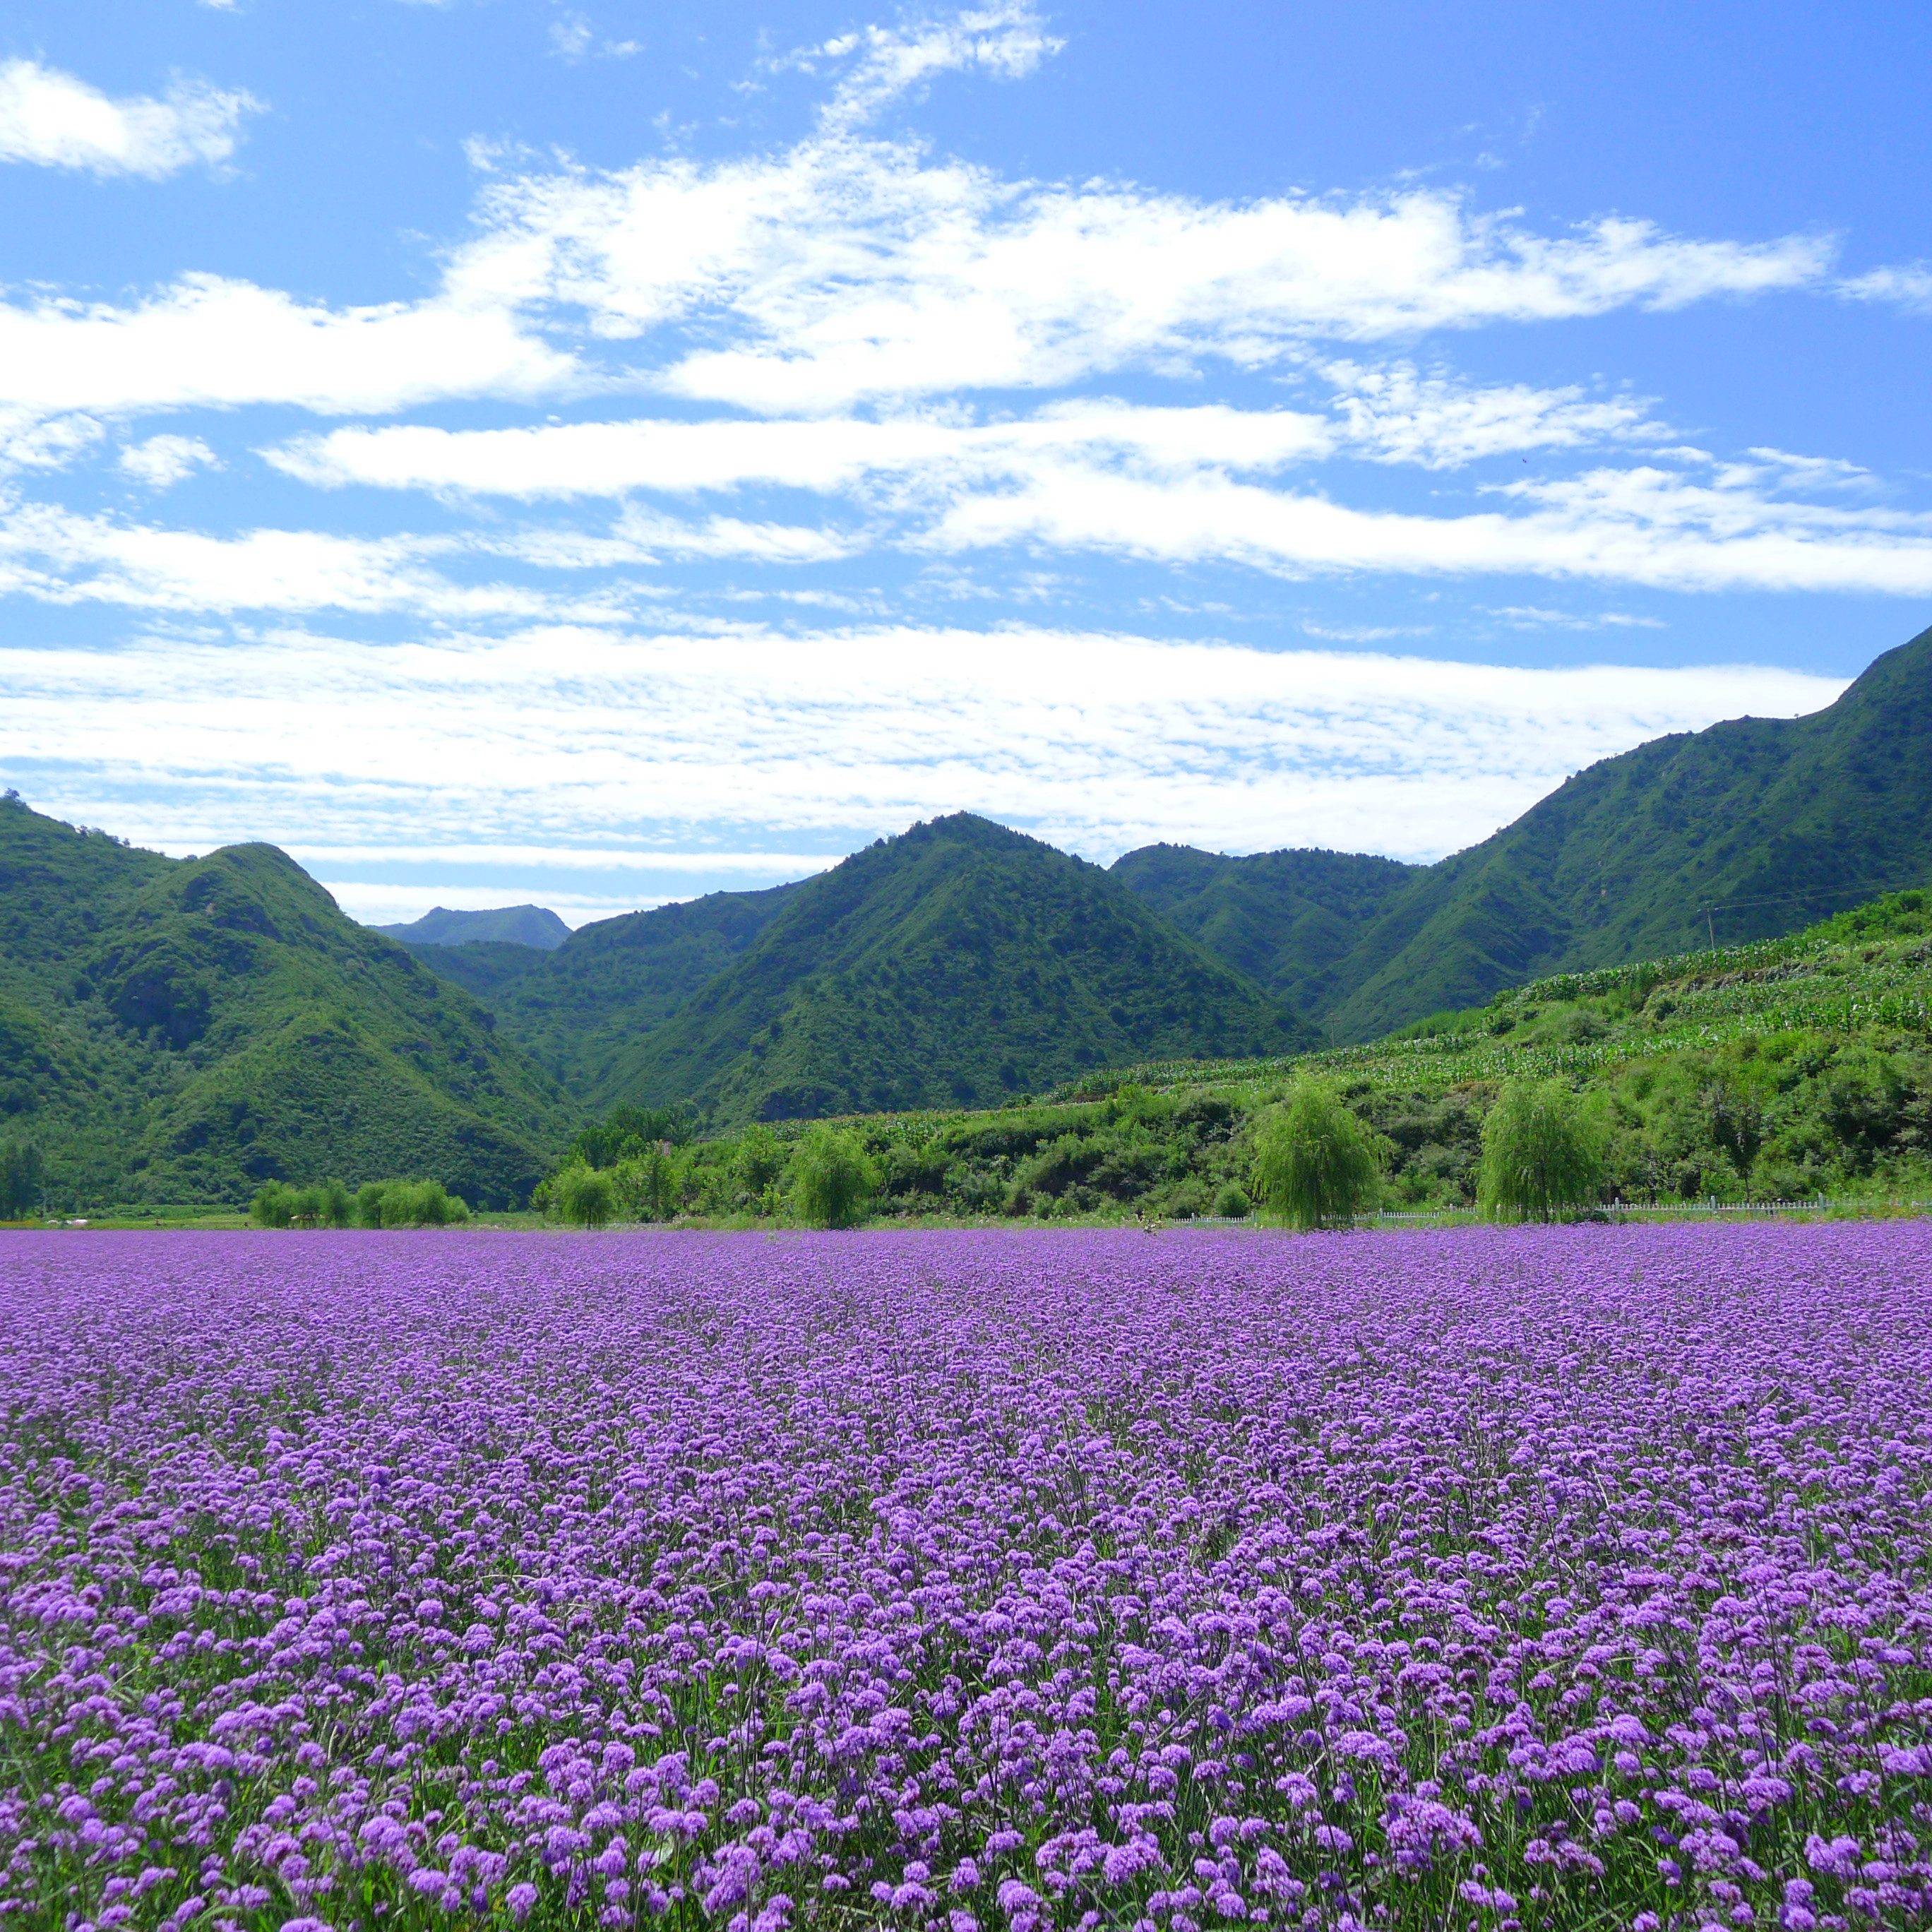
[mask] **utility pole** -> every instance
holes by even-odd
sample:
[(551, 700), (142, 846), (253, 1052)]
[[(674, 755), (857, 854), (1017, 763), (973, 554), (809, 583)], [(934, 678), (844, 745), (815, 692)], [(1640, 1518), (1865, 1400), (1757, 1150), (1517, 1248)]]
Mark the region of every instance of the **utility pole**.
[(1710, 950), (1715, 950), (1714, 932), (1711, 908), (1706, 906), (1707, 932), (1709, 939)]

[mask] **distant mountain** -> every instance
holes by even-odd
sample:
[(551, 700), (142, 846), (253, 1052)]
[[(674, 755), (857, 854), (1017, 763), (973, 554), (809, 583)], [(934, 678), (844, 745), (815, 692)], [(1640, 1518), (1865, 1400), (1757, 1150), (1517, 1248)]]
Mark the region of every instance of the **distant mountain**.
[(962, 813), (880, 842), (802, 885), (746, 949), (658, 1028), (619, 1048), (599, 1072), (595, 1099), (658, 1102), (690, 1097), (722, 1121), (988, 1101), (1126, 1060), (1286, 1051), (1310, 1042), (1311, 1030), (1097, 868), (988, 820)]
[(1832, 706), (1797, 720), (1744, 718), (1658, 740), (1586, 769), (1484, 843), (1404, 877), (1347, 868), (1385, 865), (1320, 853), (1276, 853), (1232, 860), (1159, 846), (1126, 855), (1114, 869), (1124, 880), (1344, 1040), (1365, 1040), (1433, 1012), (1477, 1005), (1500, 988), (1551, 973), (1673, 954), (1712, 936), (1726, 942), (1776, 936), (1888, 889), (1932, 880), (1932, 630), (1878, 658)]
[(247, 844), (178, 862), (43, 817), (13, 796), (0, 801), (0, 1137), (26, 1138), (40, 1148), (56, 1202), (236, 1202), (262, 1180), (433, 1175), (478, 1204), (503, 1204), (528, 1192), (571, 1124), (558, 1091), (518, 1050), (496, 1036), (493, 1016), (425, 969), (412, 952), (346, 919), (326, 892), (274, 847)]
[(486, 910), (461, 911), (438, 907), (409, 924), (375, 926), (368, 928), (406, 945), (454, 947), (482, 943), (508, 944), (548, 950), (559, 947), (569, 938), (571, 928), (551, 910), (530, 904)]

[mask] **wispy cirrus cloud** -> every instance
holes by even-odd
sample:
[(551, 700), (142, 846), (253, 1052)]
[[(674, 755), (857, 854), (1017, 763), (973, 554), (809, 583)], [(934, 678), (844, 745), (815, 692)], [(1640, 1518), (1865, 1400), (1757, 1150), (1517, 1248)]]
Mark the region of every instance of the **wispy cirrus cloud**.
[(194, 165), (216, 166), (230, 158), (239, 142), (242, 122), (264, 105), (243, 89), (223, 89), (193, 80), (178, 80), (164, 97), (112, 98), (73, 74), (18, 57), (0, 64), (0, 160), (81, 170), (101, 176), (130, 175), (158, 180)]

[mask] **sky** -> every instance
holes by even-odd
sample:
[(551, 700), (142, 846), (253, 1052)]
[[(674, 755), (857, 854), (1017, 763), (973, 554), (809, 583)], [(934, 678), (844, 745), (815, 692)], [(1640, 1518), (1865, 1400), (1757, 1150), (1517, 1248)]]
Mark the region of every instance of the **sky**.
[(1875, 657), (1932, 623), (1927, 348), (1932, 344), (1932, 27), (1922, 4), (997, 4), (951, 10), (628, 0), (16, 0), (0, 42), (0, 778), (37, 808), (178, 855), (256, 838), (282, 845), (363, 920), (535, 900), (569, 921), (800, 876), (920, 818), (974, 809), (1101, 862), (1157, 838), (1238, 852), (1315, 844), (1427, 861), (1486, 837), (1580, 766), (1666, 732), (1820, 709)]

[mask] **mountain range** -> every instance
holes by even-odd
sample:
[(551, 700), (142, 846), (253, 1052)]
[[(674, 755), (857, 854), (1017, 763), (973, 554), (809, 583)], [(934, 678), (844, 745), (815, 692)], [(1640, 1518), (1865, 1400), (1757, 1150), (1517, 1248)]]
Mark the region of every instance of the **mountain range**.
[(250, 845), (178, 862), (40, 817), (11, 797), (0, 814), (0, 1136), (31, 1136), (72, 1192), (118, 1188), (121, 1199), (232, 1198), (258, 1178), (432, 1172), (479, 1202), (518, 1197), (576, 1124), (620, 1102), (689, 1102), (712, 1124), (929, 1106), (992, 1105), (1110, 1064), (1296, 1052), (1324, 1042), (1361, 1040), (1538, 976), (1786, 932), (1879, 892), (1932, 879), (1932, 631), (1877, 659), (1832, 707), (1798, 720), (1742, 719), (1657, 740), (1582, 772), (1488, 840), (1431, 866), (1309, 849), (1234, 857), (1162, 844), (1130, 853), (1104, 870), (985, 819), (962, 813), (878, 842), (812, 879), (755, 892), (727, 892), (588, 925), (562, 939), (524, 908), (510, 922), (442, 910), (391, 937), (346, 920), (326, 892), (273, 848)]

